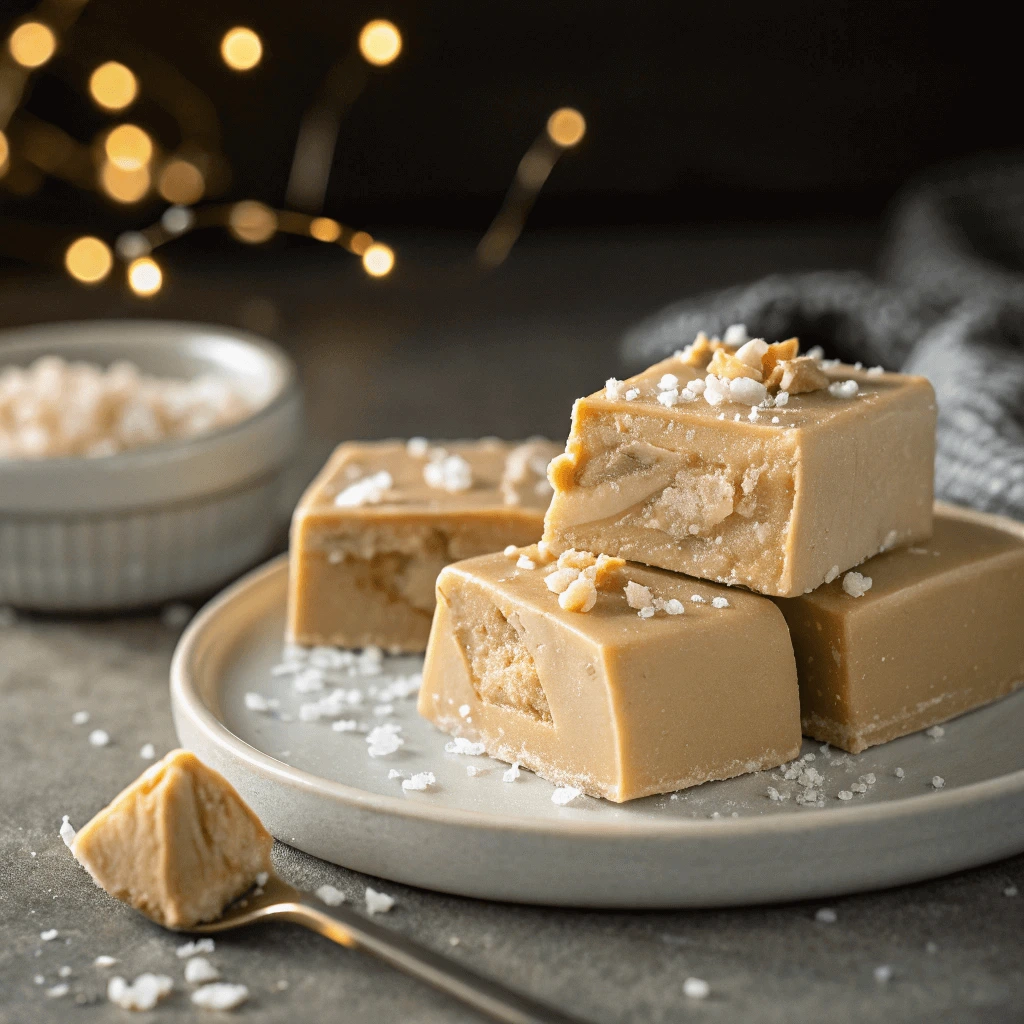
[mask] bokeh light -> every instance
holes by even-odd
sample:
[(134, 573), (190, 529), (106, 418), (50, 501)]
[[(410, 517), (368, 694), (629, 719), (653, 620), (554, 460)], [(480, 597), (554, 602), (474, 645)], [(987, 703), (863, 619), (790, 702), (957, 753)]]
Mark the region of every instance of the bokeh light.
[(36, 68), (46, 63), (53, 55), (56, 49), (56, 36), (48, 26), (40, 22), (30, 21), (22, 24), (13, 31), (8, 42), (9, 51), (16, 62), (25, 68)]
[(547, 123), (547, 133), (554, 143), (564, 148), (572, 147), (579, 143), (584, 136), (586, 129), (586, 123), (584, 117), (578, 110), (568, 107), (563, 107), (553, 112), (550, 116)]
[(373, 239), (371, 235), (363, 231), (357, 231), (353, 235), (349, 243), (350, 250), (354, 255), (363, 256), (367, 250), (373, 243)]
[(158, 181), (158, 192), (168, 202), (181, 205), (192, 205), (201, 199), (205, 190), (205, 179), (199, 168), (189, 161), (181, 158), (173, 158), (164, 165), (159, 174)]
[(10, 151), (6, 134), (0, 129), (0, 175), (5, 171), (8, 163)]
[(223, 59), (227, 66), (236, 71), (247, 71), (257, 66), (262, 58), (263, 48), (260, 37), (251, 29), (239, 26), (231, 29), (222, 38), (220, 50)]
[(109, 132), (104, 143), (105, 152), (109, 160), (121, 170), (132, 171), (145, 167), (153, 156), (153, 143), (148, 133), (137, 125), (126, 123), (116, 127)]
[(229, 214), (229, 229), (238, 240), (251, 244), (257, 244), (267, 241), (277, 230), (277, 214), (264, 204), (257, 201), (248, 200), (235, 203)]
[(328, 243), (332, 243), (337, 241), (341, 234), (341, 227), (339, 223), (331, 218), (325, 217), (317, 217), (312, 220), (309, 227), (309, 232), (312, 237), (320, 241)]
[(96, 104), (107, 110), (116, 111), (124, 109), (134, 101), (138, 93), (138, 83), (135, 75), (127, 66), (115, 61), (109, 61), (96, 68), (89, 79), (89, 91)]
[(144, 297), (149, 297), (156, 294), (162, 288), (163, 276), (160, 267), (151, 257), (146, 256), (134, 259), (128, 267), (127, 278), (129, 286), (135, 294)]
[(389, 274), (393, 268), (395, 261), (393, 250), (388, 246), (379, 242), (375, 242), (368, 246), (362, 255), (362, 261), (364, 269), (372, 277), (383, 277)]
[(382, 19), (377, 19), (366, 24), (360, 33), (358, 42), (360, 53), (367, 62), (376, 66), (386, 66), (398, 57), (402, 48), (402, 38), (398, 29), (392, 22)]
[(99, 238), (92, 236), (83, 236), (72, 242), (65, 251), (64, 262), (68, 273), (77, 281), (88, 284), (98, 283), (107, 277), (113, 265), (113, 255), (108, 245)]
[(137, 202), (147, 195), (151, 185), (151, 176), (148, 168), (144, 166), (131, 170), (126, 170), (107, 160), (102, 166), (100, 172), (100, 188), (111, 198), (118, 202), (126, 204)]

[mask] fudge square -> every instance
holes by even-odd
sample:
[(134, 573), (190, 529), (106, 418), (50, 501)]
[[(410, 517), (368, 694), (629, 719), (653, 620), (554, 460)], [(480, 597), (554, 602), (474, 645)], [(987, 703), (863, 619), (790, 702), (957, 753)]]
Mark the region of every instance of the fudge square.
[(576, 401), (565, 454), (553, 461), (548, 472), (555, 491), (546, 519), (544, 539), (556, 550), (586, 548), (771, 595), (794, 596), (810, 590), (882, 550), (927, 538), (931, 531), (936, 408), (932, 388), (924, 378), (865, 370), (796, 354), (796, 339), (774, 345), (751, 341), (735, 352), (720, 343), (710, 364), (704, 360), (712, 345), (699, 338), (695, 344), (626, 381), (610, 380), (604, 390)]
[(548, 563), (535, 546), (514, 553), (485, 555), (446, 567), (437, 580), (438, 602), (425, 663), (418, 711), (440, 728), (467, 743), (479, 743), (493, 757), (523, 765), (552, 782), (620, 802), (777, 766), (797, 756), (801, 744), (795, 663), (785, 622), (776, 605), (764, 598), (675, 574), (573, 550)]
[(376, 645), (395, 652), (423, 652), (435, 604), (434, 585), (438, 573), (447, 563), (514, 544), (527, 544), (540, 538), (544, 511), (551, 493), (544, 470), (558, 447), (540, 438), (518, 444), (489, 439), (432, 445), (420, 438), (409, 441), (351, 442), (340, 445), (301, 499), (292, 519), (287, 633), (292, 643), (354, 647)]
[(858, 569), (807, 595), (777, 601), (790, 627), (799, 676), (802, 724), (806, 734), (856, 753), (875, 745), (934, 725), (1010, 693), (1024, 682), (1024, 526), (1012, 533), (987, 524), (985, 516), (940, 507), (929, 542), (876, 556)]

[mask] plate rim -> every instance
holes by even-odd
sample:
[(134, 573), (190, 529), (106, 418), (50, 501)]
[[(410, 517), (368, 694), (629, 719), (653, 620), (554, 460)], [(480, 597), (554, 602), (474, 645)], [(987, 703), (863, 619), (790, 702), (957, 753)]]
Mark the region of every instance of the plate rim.
[[(808, 812), (734, 818), (673, 818), (662, 821), (643, 820), (589, 821), (574, 817), (543, 819), (453, 807), (376, 793), (319, 776), (281, 761), (242, 740), (205, 705), (191, 677), (198, 648), (226, 608), (287, 571), (289, 554), (283, 553), (245, 574), (204, 605), (185, 629), (174, 650), (170, 668), (171, 712), (183, 714), (217, 746), (246, 763), (251, 770), (358, 810), (368, 810), (391, 817), (487, 831), (506, 830), (553, 837), (617, 839), (672, 839), (699, 834), (709, 836), (773, 835), (795, 837), (817, 831), (824, 823), (841, 822), (844, 827), (874, 824), (897, 818), (905, 820), (955, 812), (957, 808), (997, 800), (1024, 790), (1024, 769), (943, 791), (923, 792), (882, 802), (812, 809)], [(1024, 524), (1002, 516), (936, 501), (936, 512), (1012, 533), (1024, 540)]]

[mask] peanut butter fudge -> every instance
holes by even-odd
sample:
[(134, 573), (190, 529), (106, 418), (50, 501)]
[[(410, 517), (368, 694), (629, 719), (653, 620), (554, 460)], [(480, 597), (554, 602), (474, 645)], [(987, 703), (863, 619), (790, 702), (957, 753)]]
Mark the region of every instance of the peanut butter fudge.
[(799, 673), (802, 724), (805, 734), (854, 752), (931, 726), (1006, 695), (1024, 683), (1024, 643), (1021, 639), (1024, 605), (1024, 526), (1015, 534), (985, 524), (984, 516), (950, 510), (937, 513), (930, 541), (876, 556), (854, 572), (845, 573), (808, 595), (777, 601), (789, 624)]
[(356, 647), (376, 645), (392, 651), (419, 652), (425, 648), (435, 604), (434, 584), (443, 566), (460, 559), (538, 540), (551, 491), (545, 468), (559, 447), (541, 438), (518, 444), (489, 439), (432, 445), (422, 438), (406, 442), (342, 443), (300, 501), (292, 521), (288, 624), (289, 639), (299, 644)]
[(230, 901), (245, 892), (263, 872), (271, 872), (270, 853), (273, 839), (228, 781), (186, 750), (175, 750), (140, 776), (78, 832), (71, 845), (72, 853), (104, 890), (169, 928), (187, 928), (217, 918)]
[(932, 388), (924, 378), (860, 369), (799, 354), (797, 339), (771, 345), (755, 338), (736, 348), (700, 337), (693, 345), (626, 381), (609, 380), (604, 390), (576, 401), (566, 453), (553, 461), (548, 472), (555, 491), (546, 519), (544, 539), (556, 550), (587, 548), (771, 595), (795, 597), (883, 550), (928, 538), (931, 529), (936, 408)]
[(437, 580), (438, 604), (426, 657), (418, 710), (442, 730), (482, 746), (492, 756), (527, 767), (555, 783), (620, 802), (780, 765), (796, 756), (800, 747), (798, 694), (792, 650), (783, 617), (773, 603), (761, 597), (617, 559), (570, 549), (555, 562), (540, 546), (485, 556), (447, 566)]

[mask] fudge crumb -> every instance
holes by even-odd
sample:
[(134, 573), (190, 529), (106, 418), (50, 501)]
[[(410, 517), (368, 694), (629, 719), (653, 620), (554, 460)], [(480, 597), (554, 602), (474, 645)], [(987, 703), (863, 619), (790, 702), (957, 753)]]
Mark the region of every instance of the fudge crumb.
[(170, 994), (173, 989), (173, 980), (165, 975), (156, 975), (148, 972), (138, 976), (130, 985), (123, 977), (115, 976), (109, 980), (107, 988), (107, 999), (124, 1010), (145, 1011), (153, 1009), (158, 1002)]
[(334, 501), (336, 507), (354, 508), (370, 504), (378, 504), (382, 502), (385, 496), (391, 489), (393, 485), (393, 479), (390, 473), (386, 471), (381, 471), (351, 484), (336, 495)]
[(815, 920), (820, 923), (828, 923), (826, 924), (836, 923), (837, 919), (837, 914), (835, 909), (824, 907), (817, 910), (815, 916)]
[(85, 725), (89, 722), (90, 716), (89, 712), (84, 710), (73, 713), (72, 717), (72, 723), (77, 726)]
[(685, 996), (690, 999), (701, 1000), (706, 999), (710, 994), (710, 986), (708, 982), (702, 979), (694, 977), (687, 977), (683, 984), (683, 991)]
[(649, 588), (633, 581), (629, 581), (624, 588), (624, 592), (627, 604), (632, 609), (639, 610), (647, 608), (653, 608), (653, 596)]
[(582, 795), (582, 790), (578, 788), (570, 786), (563, 786), (555, 789), (551, 796), (551, 802), (559, 806), (565, 806), (575, 800)]
[(434, 773), (428, 771), (415, 774), (408, 779), (403, 780), (401, 785), (404, 791), (425, 791), (436, 783), (436, 779)]
[(249, 990), (245, 985), (220, 982), (206, 984), (192, 993), (191, 1002), (198, 1008), (221, 1011), (232, 1010), (246, 1002), (249, 996)]
[(713, 607), (717, 609), (723, 609), (731, 607), (728, 599), (721, 597), (715, 597), (711, 602)]
[(213, 953), (215, 949), (215, 943), (213, 939), (208, 937), (188, 942), (187, 942), (176, 948), (176, 957), (183, 959), (187, 959), (197, 954), (208, 953)]
[(426, 456), (429, 448), (429, 441), (424, 437), (420, 436), (416, 436), (409, 439), (406, 444), (406, 451), (409, 456), (415, 458), (422, 458)]
[(605, 382), (605, 392), (607, 400), (616, 401), (622, 397), (622, 390), (624, 386), (624, 382), (612, 377)]
[(184, 971), (184, 980), (190, 984), (206, 984), (220, 979), (220, 972), (204, 957), (199, 956), (188, 959)]
[(943, 738), (945, 734), (945, 730), (942, 726), (936, 725), (926, 730), (926, 735), (935, 740)]
[(150, 743), (146, 743), (140, 748), (139, 755), (143, 760), (154, 760), (156, 756), (156, 752), (154, 744)]
[(329, 884), (323, 884), (315, 890), (315, 896), (328, 906), (336, 907), (346, 901), (346, 895), (340, 890), (334, 886)]
[(945, 784), (945, 780), (940, 776), (937, 775), (932, 778), (931, 782), (931, 786), (936, 790), (944, 788)]
[(559, 605), (563, 610), (580, 613), (586, 613), (592, 610), (597, 601), (597, 591), (594, 582), (588, 578), (580, 576), (569, 585), (564, 592), (559, 595), (558, 600)]
[(517, 780), (520, 776), (520, 762), (513, 762), (511, 766), (503, 773), (503, 782), (507, 783), (511, 783)]
[(518, 557), (516, 564), (517, 568), (528, 570), (535, 570), (537, 567), (535, 562), (526, 555), (524, 554)]
[(485, 744), (481, 742), (474, 742), (464, 737), (455, 737), (446, 743), (445, 748), (445, 752), (470, 756), (479, 756), (485, 753)]
[(545, 584), (548, 590), (557, 594), (561, 594), (579, 577), (579, 570), (568, 568), (557, 569), (549, 574), (545, 577)]
[(843, 590), (851, 597), (858, 598), (864, 595), (872, 586), (872, 578), (855, 571), (850, 571), (845, 574), (843, 578), (842, 585)]
[(840, 382), (834, 382), (828, 385), (828, 391), (832, 396), (843, 399), (851, 399), (857, 395), (859, 390), (859, 386), (856, 380), (851, 380), (853, 379)]
[(376, 914), (389, 912), (395, 904), (395, 899), (389, 895), (367, 886), (365, 893), (365, 900), (367, 911), (371, 916)]
[(119, 962), (118, 959), (108, 955), (100, 955), (95, 958), (94, 963), (95, 966), (101, 968), (107, 968)]
[(466, 459), (459, 455), (452, 454), (430, 462), (425, 465), (423, 471), (424, 479), (428, 486), (434, 489), (444, 490), (449, 493), (459, 493), (469, 490), (473, 483), (472, 468)]
[(68, 815), (63, 815), (62, 822), (59, 831), (60, 836), (68, 848), (71, 848), (76, 836), (76, 831), (70, 823)]

